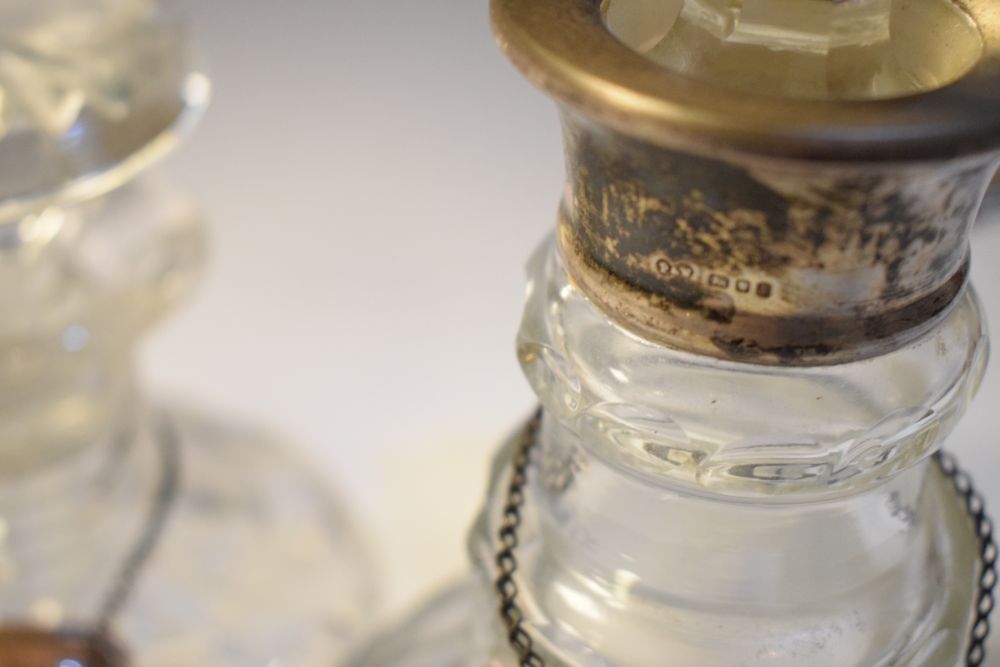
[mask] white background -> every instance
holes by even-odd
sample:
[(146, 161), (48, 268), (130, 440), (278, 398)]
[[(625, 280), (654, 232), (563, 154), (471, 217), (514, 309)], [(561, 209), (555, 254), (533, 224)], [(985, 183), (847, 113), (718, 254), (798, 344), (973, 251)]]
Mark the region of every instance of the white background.
[[(553, 224), (562, 178), (560, 138), (554, 108), (498, 55), (489, 34), (485, 0), (259, 2), (254, 0), (185, 0), (206, 50), (216, 88), (214, 106), (196, 134), (165, 167), (172, 179), (197, 196), (209, 215), (214, 257), (200, 292), (143, 345), (145, 376), (156, 392), (265, 424), (288, 438), (328, 471), (353, 509), (370, 544), (381, 583), (383, 613), (395, 613), (464, 567), (464, 533), (480, 501), (489, 454), (502, 435), (530, 410), (533, 400), (514, 359), (513, 340), (520, 314), (524, 259)], [(1000, 505), (1000, 368), (991, 369), (980, 397), (954, 437), (952, 446)], [(975, 278), (993, 321), (1000, 321), (1000, 213), (979, 229), (973, 243)]]

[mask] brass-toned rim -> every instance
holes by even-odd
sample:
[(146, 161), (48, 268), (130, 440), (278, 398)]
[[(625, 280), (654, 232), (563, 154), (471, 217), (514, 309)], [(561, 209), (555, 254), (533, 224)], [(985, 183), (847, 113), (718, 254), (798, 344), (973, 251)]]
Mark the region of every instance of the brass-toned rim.
[(940, 88), (895, 99), (832, 101), (767, 97), (726, 89), (689, 78), (656, 64), (619, 41), (607, 28), (601, 14), (600, 0), (492, 0), (491, 17), (500, 47), (525, 75), (566, 107), (623, 132), (659, 144), (703, 152), (739, 151), (768, 156), (830, 160), (885, 161), (935, 159), (990, 150), (1000, 146), (1000, 3), (995, 0), (955, 0), (978, 25), (984, 44), (983, 56), (971, 70), (955, 82)]

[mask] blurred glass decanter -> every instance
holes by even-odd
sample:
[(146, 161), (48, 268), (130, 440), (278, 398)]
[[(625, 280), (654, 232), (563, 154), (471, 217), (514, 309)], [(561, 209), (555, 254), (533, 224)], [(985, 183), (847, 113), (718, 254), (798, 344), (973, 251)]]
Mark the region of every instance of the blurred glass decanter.
[(188, 293), (201, 270), (203, 249), (200, 215), (192, 203), (151, 177), (132, 178), (168, 151), (201, 114), (210, 92), (182, 24), (156, 3), (143, 0), (18, 0), (0, 4), (0, 305), (0, 478), (0, 662), (4, 667), (203, 666), (309, 667), (333, 662), (367, 609), (370, 583), (363, 554), (348, 523), (314, 472), (264, 433), (195, 412), (148, 401), (136, 381), (133, 360), (136, 338)]
[(981, 499), (941, 446), (978, 388), (989, 353), (982, 312), (968, 280), (969, 231), (1000, 157), (1000, 19), (991, 0), (519, 0), (492, 0), (492, 17), (500, 46), (525, 75), (557, 100), (562, 114), (568, 175), (556, 233), (530, 260), (526, 307), (518, 338), (519, 360), (543, 407), (499, 452), (484, 507), (469, 539), (474, 575), (355, 652), (351, 667), (595, 666), (748, 667), (953, 667), (982, 664), (997, 554)]

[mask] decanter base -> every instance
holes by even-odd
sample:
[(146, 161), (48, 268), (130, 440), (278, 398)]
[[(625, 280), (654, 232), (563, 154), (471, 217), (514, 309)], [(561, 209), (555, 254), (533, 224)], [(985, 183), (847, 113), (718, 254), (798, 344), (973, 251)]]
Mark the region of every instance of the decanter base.
[(180, 438), (180, 486), (176, 504), (161, 540), (115, 630), (140, 666), (175, 667), (179, 665), (329, 667), (339, 657), (369, 610), (372, 579), (366, 555), (344, 513), (328, 492), (324, 481), (294, 456), (291, 450), (256, 430), (183, 411), (167, 411)]
[(487, 646), (478, 642), (483, 630), (491, 628), (493, 608), (484, 594), (484, 589), (474, 577), (469, 576), (442, 590), (412, 613), (366, 642), (347, 659), (343, 667), (498, 667), (507, 663), (495, 661)]
[[(23, 652), (59, 649), (55, 640), (64, 640), (65, 655), (50, 665), (129, 665), (145, 667), (330, 667), (339, 659), (369, 610), (372, 579), (364, 548), (322, 479), (294, 456), (294, 451), (255, 429), (184, 410), (138, 408), (120, 432), (30, 474), (15, 476), (0, 494), (0, 515), (9, 529), (0, 541), (0, 665), (16, 665)], [(112, 637), (122, 658), (104, 663), (79, 659), (95, 642), (68, 642), (73, 638)]]

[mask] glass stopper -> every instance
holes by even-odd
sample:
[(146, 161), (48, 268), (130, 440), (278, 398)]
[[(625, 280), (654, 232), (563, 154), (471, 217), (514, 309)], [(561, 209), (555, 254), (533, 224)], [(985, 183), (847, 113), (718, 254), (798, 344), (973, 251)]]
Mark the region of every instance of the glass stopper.
[(941, 87), (967, 72), (981, 56), (984, 43), (974, 23), (958, 5), (948, 0), (606, 0), (603, 9), (608, 28), (624, 43), (662, 65), (690, 77), (762, 94), (815, 99), (865, 99), (895, 97)]

